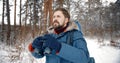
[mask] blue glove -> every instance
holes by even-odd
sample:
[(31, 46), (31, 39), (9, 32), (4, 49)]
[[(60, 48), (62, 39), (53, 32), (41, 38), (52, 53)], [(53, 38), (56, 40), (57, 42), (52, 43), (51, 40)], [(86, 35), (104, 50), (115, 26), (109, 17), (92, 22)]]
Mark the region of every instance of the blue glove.
[(40, 49), (42, 50), (35, 48), (33, 52), (31, 52), (34, 57), (36, 58), (40, 58), (44, 57), (44, 52), (43, 54), (44, 50)]
[(35, 39), (32, 44), (32, 47), (35, 48), (42, 49), (43, 43), (44, 41), (45, 43), (45, 40), (43, 36), (42, 36), (35, 38)]
[(44, 53), (43, 44), (44, 40), (43, 36), (42, 36), (35, 38), (35, 39), (32, 44), (32, 47), (34, 50), (32, 53), (33, 56), (37, 58), (42, 58), (44, 55), (43, 51)]
[(47, 34), (47, 35), (44, 36), (45, 40), (43, 47), (46, 48), (50, 48), (50, 49), (55, 51), (55, 53), (59, 52), (61, 48), (61, 43), (57, 41), (58, 40), (53, 37)]

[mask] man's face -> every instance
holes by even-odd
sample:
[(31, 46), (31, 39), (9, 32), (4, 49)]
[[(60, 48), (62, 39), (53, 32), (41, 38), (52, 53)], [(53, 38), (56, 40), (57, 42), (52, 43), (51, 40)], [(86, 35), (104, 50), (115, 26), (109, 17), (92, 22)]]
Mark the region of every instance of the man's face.
[(53, 18), (53, 26), (54, 28), (58, 28), (65, 27), (67, 22), (68, 22), (68, 18), (65, 18), (65, 17), (61, 11), (56, 11), (55, 13), (54, 11)]

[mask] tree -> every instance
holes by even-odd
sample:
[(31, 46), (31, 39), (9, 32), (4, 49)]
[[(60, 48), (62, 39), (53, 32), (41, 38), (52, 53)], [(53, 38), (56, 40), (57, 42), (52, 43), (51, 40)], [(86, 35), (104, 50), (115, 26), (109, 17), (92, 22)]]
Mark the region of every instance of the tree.
[(118, 0), (114, 3), (117, 4), (119, 7), (120, 5), (120, 0)]
[(19, 6), (20, 10), (20, 16), (19, 21), (20, 27), (21, 29), (21, 13), (22, 9), (21, 8), (22, 4), (22, 0), (20, 0), (20, 8)]
[(65, 0), (57, 0), (59, 5), (59, 7), (61, 7), (62, 9), (64, 1)]
[(110, 2), (110, 7), (108, 7), (110, 11), (109, 15), (109, 19), (108, 19), (110, 23), (110, 30), (111, 28), (110, 32), (111, 38), (111, 42), (113, 40), (114, 42), (114, 39), (120, 37), (119, 30), (120, 30), (119, 25), (120, 27), (120, 17), (119, 19), (120, 15), (120, 7), (118, 5), (111, 3)]
[(33, 7), (33, 13), (34, 17), (33, 24), (33, 31), (32, 34), (34, 38), (35, 36), (36, 26), (37, 20), (38, 22), (38, 17), (37, 12), (38, 14), (38, 9), (36, 8), (36, 4), (37, 0), (34, 0)]
[(8, 25), (7, 30), (7, 43), (10, 44), (9, 40), (10, 42), (10, 34), (11, 30), (10, 19), (10, 13), (9, 4), (9, 0), (6, 0), (6, 11), (7, 15), (6, 13), (7, 17), (7, 21)]
[(28, 6), (29, 2), (28, 4), (29, 1), (27, 0), (25, 6), (25, 25), (24, 23), (26, 29), (26, 24), (28, 16)]
[(13, 40), (14, 44), (16, 41), (16, 0), (14, 0), (14, 40), (13, 38), (14, 42)]
[(3, 0), (3, 5), (2, 16), (2, 36), (1, 34), (2, 38), (1, 38), (3, 42), (4, 38), (4, 29), (5, 31), (4, 26), (5, 26), (4, 23), (4, 16), (5, 12), (4, 14), (5, 8), (5, 0)]
[[(70, 0), (65, 0), (65, 2), (68, 12), (70, 13), (70, 2), (71, 4)], [(64, 4), (62, 3), (61, 3), (62, 5)], [(63, 1), (64, 1), (64, 0), (63, 0)]]
[(42, 29), (44, 33), (47, 29), (49, 25), (50, 27), (50, 25), (52, 21), (52, 16), (53, 18), (52, 13), (52, 1), (54, 0), (44, 0), (44, 18), (43, 22), (44, 26), (43, 24), (43, 29)]
[(16, 29), (16, 0), (14, 0), (14, 32)]

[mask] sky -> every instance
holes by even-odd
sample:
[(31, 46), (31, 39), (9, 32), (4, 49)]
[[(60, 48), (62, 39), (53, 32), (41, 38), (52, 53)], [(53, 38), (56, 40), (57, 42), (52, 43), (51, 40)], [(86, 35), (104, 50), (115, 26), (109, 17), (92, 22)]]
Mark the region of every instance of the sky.
[[(14, 24), (14, 12), (13, 14), (14, 11), (15, 10), (9, 12), (12, 14), (10, 15), (11, 23), (12, 24)], [(114, 2), (118, 0), (102, 0), (102, 2), (104, 2), (108, 1), (108, 4), (111, 2), (115, 3)], [(0, 11), (0, 25), (2, 21), (2, 11), (1, 9)], [(19, 24), (19, 18), (16, 14), (17, 17), (16, 18), (17, 24)], [(14, 1), (12, 0), (10, 0), (10, 4), (14, 4)], [(0, 8), (2, 9), (2, 1), (1, 3), (2, 0), (0, 2)], [(19, 2), (21, 0), (17, 0), (17, 6), (19, 6)], [(19, 7), (18, 8), (16, 13), (19, 13)], [(14, 6), (13, 6), (9, 9), (14, 9)], [(26, 0), (22, 1), (22, 3), (25, 3), (23, 2)], [(89, 1), (87, 0), (82, 0), (85, 1)], [(7, 21), (4, 22), (7, 23)], [(74, 0), (77, 1), (79, 0)]]

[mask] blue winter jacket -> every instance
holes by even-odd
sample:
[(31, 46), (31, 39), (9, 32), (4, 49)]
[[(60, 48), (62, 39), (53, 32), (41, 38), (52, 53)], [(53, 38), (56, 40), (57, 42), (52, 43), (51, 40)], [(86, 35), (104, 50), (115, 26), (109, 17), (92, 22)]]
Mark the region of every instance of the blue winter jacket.
[[(89, 56), (89, 52), (88, 51), (86, 42), (83, 36), (81, 31), (78, 30), (78, 26), (73, 22), (70, 22), (68, 28), (67, 26), (66, 32), (65, 32), (58, 34), (53, 33), (53, 29), (51, 27), (48, 32), (53, 34), (51, 34), (51, 35), (56, 38), (60, 43), (61, 41), (62, 46), (58, 54), (54, 55), (52, 54), (46, 55), (46, 63), (88, 63), (90, 61)], [(72, 37), (73, 37), (72, 41), (73, 39), (73, 45), (72, 46), (69, 44), (67, 44), (67, 36), (69, 36), (68, 33), (69, 35), (69, 31), (70, 31), (74, 32)]]

